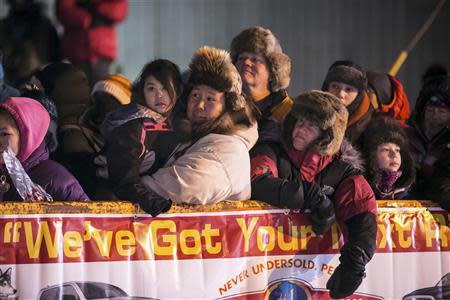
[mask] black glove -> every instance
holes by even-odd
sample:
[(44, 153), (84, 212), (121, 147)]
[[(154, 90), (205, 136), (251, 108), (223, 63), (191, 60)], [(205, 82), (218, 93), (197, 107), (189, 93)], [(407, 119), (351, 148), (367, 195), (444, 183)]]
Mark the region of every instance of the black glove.
[(152, 198), (141, 201), (138, 202), (138, 203), (142, 210), (151, 215), (154, 217), (169, 210), (171, 208), (172, 202), (171, 200), (167, 200), (161, 197), (155, 193), (153, 192)]
[(315, 183), (310, 183), (304, 182), (305, 208), (311, 209), (311, 213), (310, 217), (313, 231), (318, 235), (321, 235), (328, 231), (335, 220), (334, 206), (330, 198), (323, 193), (319, 186)]
[(376, 245), (376, 241), (377, 225), (375, 215), (369, 212), (365, 212), (354, 216), (345, 222), (348, 232), (348, 239), (341, 249), (340, 264), (335, 270), (333, 274), (328, 281), (326, 286), (330, 291), (331, 298), (343, 298), (353, 294), (360, 285), (365, 275), (365, 267), (375, 253)]
[(360, 285), (362, 281), (365, 276), (365, 271), (359, 272), (352, 270), (348, 270), (342, 264), (337, 267), (332, 275), (326, 284), (326, 288), (330, 290), (330, 296), (335, 299), (339, 299), (347, 297), (353, 294)]
[(169, 210), (172, 204), (172, 200), (165, 199), (144, 185), (140, 183), (136, 183), (132, 184), (130, 183), (119, 188), (115, 190), (115, 194), (122, 200), (130, 200), (131, 202), (139, 204), (140, 208), (146, 212), (154, 217), (160, 214)]

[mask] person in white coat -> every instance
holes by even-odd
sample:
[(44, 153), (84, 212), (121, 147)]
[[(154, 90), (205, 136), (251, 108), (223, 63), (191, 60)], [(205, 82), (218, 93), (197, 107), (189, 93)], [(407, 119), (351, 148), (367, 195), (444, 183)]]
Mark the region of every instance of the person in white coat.
[[(206, 47), (202, 47), (195, 52), (190, 65), (190, 73), (188, 82), (180, 101), (179, 113), (174, 116), (174, 126), (180, 135), (184, 137), (186, 142), (179, 145), (172, 154), (165, 166), (151, 175), (141, 177), (142, 182), (153, 191), (157, 203), (163, 198), (169, 203), (211, 204), (224, 200), (246, 200), (250, 198), (251, 192), (249, 151), (258, 140), (258, 131), (251, 104), (246, 101), (242, 94), (242, 82), (239, 74), (232, 62), (229, 53), (221, 49)], [(153, 210), (153, 203), (138, 203), (143, 209), (151, 214)]]

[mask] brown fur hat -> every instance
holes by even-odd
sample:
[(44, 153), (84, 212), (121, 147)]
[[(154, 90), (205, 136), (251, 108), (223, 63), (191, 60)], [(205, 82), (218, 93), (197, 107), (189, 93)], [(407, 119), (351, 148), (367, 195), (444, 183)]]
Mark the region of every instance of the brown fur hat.
[(395, 119), (387, 116), (377, 116), (370, 121), (362, 137), (362, 151), (364, 155), (366, 163), (366, 176), (370, 184), (374, 186), (380, 183), (381, 177), (381, 173), (379, 169), (376, 153), (378, 146), (384, 143), (392, 143), (398, 145), (400, 148), (401, 161), (402, 159), (400, 170), (402, 174), (395, 184), (396, 188), (404, 187), (408, 187), (415, 181), (415, 170), (413, 158), (409, 150), (409, 146), (406, 134), (403, 129)]
[(291, 59), (285, 54), (283, 52), (278, 40), (270, 30), (259, 26), (246, 29), (233, 38), (231, 45), (231, 55), (233, 63), (236, 63), (238, 56), (244, 52), (251, 52), (261, 54), (266, 58), (270, 73), (270, 89), (272, 92), (276, 92), (289, 86), (291, 71)]
[(297, 120), (306, 119), (313, 123), (321, 129), (321, 134), (311, 147), (322, 155), (332, 155), (338, 152), (343, 141), (348, 119), (348, 111), (342, 102), (336, 97), (330, 93), (321, 91), (315, 90), (301, 94), (295, 99), (291, 111), (286, 118), (283, 125), (283, 140), (288, 148), (292, 150), (292, 132), (296, 124)]
[[(242, 81), (239, 73), (231, 61), (231, 57), (227, 51), (221, 49), (204, 46), (198, 49), (194, 54), (189, 67), (190, 69), (186, 86), (176, 113), (175, 124), (177, 131), (182, 133), (187, 138), (197, 138), (212, 133), (228, 134), (236, 130), (238, 125), (249, 126), (254, 123), (254, 118), (252, 108), (246, 100), (242, 93)], [(193, 88), (198, 85), (206, 85), (220, 91), (225, 93), (225, 111), (218, 119), (202, 124), (192, 124), (185, 116), (189, 95)]]

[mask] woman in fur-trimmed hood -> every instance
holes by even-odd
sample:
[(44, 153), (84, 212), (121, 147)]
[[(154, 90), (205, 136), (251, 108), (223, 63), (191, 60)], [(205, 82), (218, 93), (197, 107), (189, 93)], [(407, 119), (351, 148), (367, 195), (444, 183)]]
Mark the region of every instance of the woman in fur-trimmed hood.
[[(190, 74), (184, 94), (180, 102), (181, 106), (174, 118), (174, 126), (179, 133), (186, 136), (190, 140), (178, 146), (165, 166), (151, 175), (142, 177), (143, 183), (153, 191), (155, 196), (175, 202), (180, 202), (196, 204), (209, 204), (224, 200), (245, 200), (250, 198), (250, 161), (248, 152), (256, 142), (258, 137), (257, 128), (250, 108), (242, 93), (242, 83), (238, 72), (232, 63), (228, 52), (217, 48), (203, 47), (195, 52), (190, 65)], [(148, 203), (139, 203), (144, 210)]]
[[(253, 126), (255, 121), (251, 107), (247, 102), (242, 93), (242, 81), (239, 74), (229, 58), (229, 54), (224, 50), (207, 47), (202, 47), (195, 53), (189, 66), (190, 69), (189, 78), (177, 110), (174, 122), (175, 129), (182, 135), (189, 140), (196, 140), (210, 133), (223, 134), (232, 134), (239, 126)], [(224, 110), (215, 118), (205, 120), (205, 116), (201, 116), (200, 121), (189, 116), (189, 97), (192, 92), (197, 93), (194, 88), (201, 85), (207, 86), (224, 94)]]
[(399, 126), (397, 121), (389, 117), (384, 116), (379, 116), (370, 122), (362, 138), (363, 151), (367, 165), (366, 176), (374, 191), (377, 199), (400, 199), (406, 195), (415, 178), (415, 169), (413, 160), (409, 150), (406, 134), (403, 129)]
[(328, 231), (336, 216), (337, 221), (342, 222), (347, 231), (349, 238), (341, 249), (341, 263), (327, 283), (332, 298), (344, 298), (353, 293), (361, 283), (364, 276), (365, 266), (374, 255), (377, 228), (375, 215), (376, 209), (375, 198), (372, 190), (363, 176), (362, 163), (359, 154), (344, 138), (348, 116), (347, 109), (339, 99), (330, 93), (318, 91), (312, 91), (300, 95), (294, 101), (292, 109), (285, 119), (283, 125), (283, 143), (273, 143), (259, 144), (252, 150), (251, 161), (252, 197), (276, 206), (311, 211), (310, 217), (313, 231), (317, 234), (323, 234)]

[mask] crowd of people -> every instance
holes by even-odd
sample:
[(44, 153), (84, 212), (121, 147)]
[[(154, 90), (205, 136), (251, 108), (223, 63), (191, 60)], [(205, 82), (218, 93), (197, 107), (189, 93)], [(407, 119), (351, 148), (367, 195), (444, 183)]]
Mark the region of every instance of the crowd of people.
[[(309, 212), (313, 230), (318, 236), (327, 232), (333, 222), (338, 221), (346, 231), (346, 241), (341, 250), (340, 263), (326, 285), (332, 297), (340, 298), (353, 294), (365, 277), (365, 266), (374, 255), (376, 238), (376, 199), (430, 199), (450, 211), (450, 77), (446, 71), (428, 75), (411, 113), (408, 99), (399, 80), (387, 74), (365, 70), (355, 62), (343, 60), (332, 63), (324, 79), (321, 90), (306, 91), (294, 98), (287, 94), (291, 71), (291, 61), (270, 29), (257, 26), (243, 30), (232, 39), (229, 51), (206, 46), (195, 51), (186, 74), (181, 74), (177, 65), (166, 59), (157, 59), (146, 64), (133, 84), (122, 74), (105, 74), (102, 59), (94, 58), (89, 70), (77, 62), (92, 59), (88, 54), (67, 56), (73, 63), (56, 60), (30, 72), (12, 72), (14, 64), (4, 61), (8, 68), (8, 75), (0, 67), (0, 140), (1, 152), (0, 201), (77, 200), (126, 200), (136, 203), (146, 212), (154, 216), (169, 210), (172, 203), (209, 204), (221, 201), (254, 199), (279, 207)], [(119, 13), (108, 20), (101, 12), (111, 12), (111, 8), (94, 7), (86, 3), (76, 8), (81, 12), (63, 19), (76, 30), (107, 27), (125, 17)], [(70, 1), (60, 1), (59, 13), (63, 15)], [(101, 38), (113, 31), (99, 31)]]

